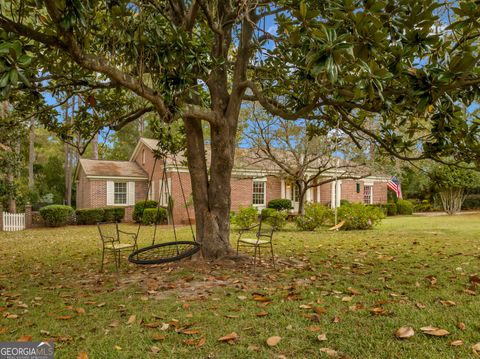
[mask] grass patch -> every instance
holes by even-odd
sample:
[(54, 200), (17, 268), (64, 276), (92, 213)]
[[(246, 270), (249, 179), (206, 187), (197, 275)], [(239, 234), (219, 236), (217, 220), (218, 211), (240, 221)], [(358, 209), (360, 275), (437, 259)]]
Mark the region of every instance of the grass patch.
[[(35, 340), (55, 339), (57, 358), (74, 358), (82, 351), (88, 352), (90, 358), (206, 357), (225, 358), (270, 358), (283, 355), (288, 358), (329, 357), (319, 349), (327, 347), (354, 358), (473, 358), (471, 346), (480, 340), (478, 292), (469, 277), (480, 273), (480, 215), (466, 215), (451, 217), (404, 217), (388, 218), (375, 230), (332, 233), (328, 231), (298, 232), (289, 229), (274, 235), (275, 251), (281, 261), (276, 271), (264, 262), (254, 274), (248, 264), (225, 263), (209, 265), (190, 261), (160, 266), (140, 267), (129, 264), (123, 257), (121, 272), (116, 276), (112, 261), (106, 265), (107, 273), (99, 274), (100, 244), (96, 226), (75, 226), (56, 229), (37, 229), (14, 233), (0, 232), (0, 254), (2, 261), (0, 272), (0, 341), (12, 341), (29, 334)], [(429, 324), (450, 331), (447, 337), (431, 337), (421, 333), (420, 328)], [(417, 334), (407, 340), (396, 339), (394, 333), (400, 326), (412, 326)], [(150, 243), (152, 227), (141, 229), (141, 246)], [(216, 340), (232, 332), (239, 334), (233, 345)], [(158, 231), (158, 242), (172, 239), (171, 232), (163, 228)], [(278, 345), (269, 348), (264, 342), (271, 336), (283, 337)], [(179, 239), (190, 239), (189, 228), (179, 229)], [(254, 300), (253, 293), (260, 293), (270, 300), (266, 302)], [(453, 347), (448, 344), (457, 338), (465, 341), (463, 346)], [(328, 340), (320, 342), (316, 336), (324, 332)], [(456, 305), (448, 306), (441, 301), (453, 301)], [(465, 330), (458, 329), (458, 323), (465, 323)], [(135, 226), (122, 225), (126, 231)]]

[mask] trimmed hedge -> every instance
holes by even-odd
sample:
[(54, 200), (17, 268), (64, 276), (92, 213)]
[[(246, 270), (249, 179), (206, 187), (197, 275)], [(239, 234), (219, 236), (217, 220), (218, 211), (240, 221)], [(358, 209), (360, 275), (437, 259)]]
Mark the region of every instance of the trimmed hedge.
[(138, 223), (138, 222), (142, 222), (142, 215), (144, 211), (144, 209), (151, 208), (155, 208), (158, 206), (158, 202), (153, 200), (149, 200), (145, 201), (137, 202), (134, 207), (133, 215), (132, 216), (134, 221)]
[(97, 222), (102, 222), (104, 219), (105, 212), (103, 208), (91, 208), (89, 209), (77, 209), (75, 213), (76, 215), (76, 223), (80, 225), (91, 225), (99, 223)]
[(293, 209), (292, 202), (290, 199), (273, 199), (269, 201), (267, 207), (271, 209), (274, 209), (279, 211), (284, 210), (288, 210)]
[(40, 214), (46, 226), (51, 227), (56, 227), (65, 226), (73, 215), (75, 210), (72, 207), (63, 205), (50, 205), (44, 207), (40, 209)]
[(480, 209), (480, 198), (471, 197), (467, 197), (464, 202), (462, 206), (462, 208), (463, 210)]
[(367, 206), (363, 204), (358, 203), (354, 203), (354, 204), (342, 206), (338, 208), (338, 217), (340, 221), (344, 220), (345, 222), (341, 229), (350, 230), (358, 230), (371, 229), (383, 219), (384, 215), (382, 211), (377, 207), (371, 206)]
[(429, 212), (433, 211), (433, 207), (431, 203), (427, 200), (421, 200), (423, 201), (414, 204), (414, 212)]
[(295, 220), (298, 228), (303, 231), (312, 231), (323, 224), (331, 220), (332, 216), (332, 211), (328, 208), (321, 204), (317, 203), (310, 203), (305, 206), (305, 211), (304, 215), (297, 216)]
[(255, 207), (251, 206), (245, 208), (241, 207), (240, 207), (238, 212), (233, 215), (232, 222), (238, 227), (243, 229), (252, 227), (257, 221), (258, 219), (258, 211)]
[(397, 215), (397, 207), (396, 203), (392, 202), (389, 202), (385, 205), (387, 209), (387, 215), (389, 216), (393, 216)]
[(105, 207), (104, 210), (104, 214), (103, 221), (108, 222), (119, 222), (123, 220), (125, 216), (125, 208), (119, 207)]
[(270, 224), (276, 230), (280, 230), (286, 225), (287, 215), (286, 211), (282, 210), (283, 211), (279, 211), (273, 208), (266, 208), (261, 211), (262, 219), (262, 220)]
[(400, 215), (409, 215), (413, 214), (413, 204), (409, 201), (401, 199), (399, 199), (396, 204), (397, 209), (397, 213)]
[(144, 225), (157, 224), (162, 224), (166, 223), (167, 219), (167, 211), (165, 208), (161, 207), (159, 208), (146, 208), (143, 213), (143, 217), (142, 222)]

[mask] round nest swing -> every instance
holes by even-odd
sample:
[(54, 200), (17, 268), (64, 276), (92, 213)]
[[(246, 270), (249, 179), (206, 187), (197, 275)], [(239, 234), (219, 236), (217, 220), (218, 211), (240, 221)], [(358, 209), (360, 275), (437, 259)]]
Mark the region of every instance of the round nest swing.
[[(157, 228), (157, 223), (155, 220), (152, 245), (135, 250), (129, 255), (128, 260), (135, 264), (144, 265), (161, 264), (176, 261), (190, 257), (202, 249), (200, 245), (195, 239), (195, 236), (189, 213), (186, 199), (175, 155), (173, 153), (173, 158), (174, 166), (176, 170), (185, 206), (189, 220), (190, 229), (193, 241), (177, 240), (177, 235), (172, 213), (173, 206), (168, 184), (166, 180), (166, 153), (163, 157), (163, 169), (159, 199), (157, 207), (157, 212), (156, 217), (158, 216), (161, 206), (162, 199), (168, 202), (167, 209), (173, 227), (174, 241), (155, 244)], [(153, 176), (157, 161), (157, 156), (155, 159), (147, 193), (150, 193)], [(145, 209), (145, 205), (148, 199), (148, 194), (142, 211), (142, 219)], [(140, 221), (137, 231), (137, 238), (141, 225)], [(161, 198), (164, 196), (168, 198)]]

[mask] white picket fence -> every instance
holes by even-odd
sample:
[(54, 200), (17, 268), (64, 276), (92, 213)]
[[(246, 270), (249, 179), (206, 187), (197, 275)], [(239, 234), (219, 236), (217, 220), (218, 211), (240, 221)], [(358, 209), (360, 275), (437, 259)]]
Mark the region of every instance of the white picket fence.
[(25, 229), (25, 213), (16, 214), (14, 213), (3, 212), (3, 230), (6, 231), (20, 231)]

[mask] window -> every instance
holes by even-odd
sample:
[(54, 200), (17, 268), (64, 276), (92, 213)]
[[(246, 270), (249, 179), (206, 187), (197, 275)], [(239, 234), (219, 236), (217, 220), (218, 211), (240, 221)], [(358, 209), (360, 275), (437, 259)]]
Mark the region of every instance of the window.
[(114, 185), (114, 204), (127, 204), (127, 183), (125, 182), (115, 182)]
[(371, 185), (364, 185), (364, 203), (367, 204), (372, 204), (373, 202), (373, 186)]
[(253, 181), (253, 196), (252, 201), (253, 205), (261, 205), (259, 206), (265, 205), (265, 188), (266, 182), (264, 181)]
[(299, 188), (296, 184), (293, 184), (292, 187), (292, 194), (291, 199), (292, 197), (292, 202), (299, 202), (299, 197), (300, 193)]

